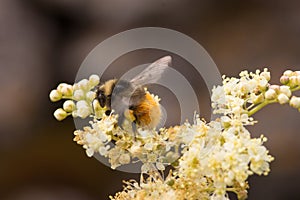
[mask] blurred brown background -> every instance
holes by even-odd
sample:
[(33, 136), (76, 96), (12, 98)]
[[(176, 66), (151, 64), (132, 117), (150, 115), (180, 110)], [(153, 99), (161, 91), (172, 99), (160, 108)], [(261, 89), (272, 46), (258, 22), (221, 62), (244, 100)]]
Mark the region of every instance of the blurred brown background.
[[(184, 1), (174, 0), (130, 0), (126, 1), (118, 0), (113, 1), (105, 0), (29, 0), (25, 1), (9, 0), (0, 0), (0, 88), (1, 94), (0, 107), (1, 111), (0, 152), (1, 159), (0, 170), (0, 199), (10, 200), (53, 199), (108, 199), (108, 195), (122, 189), (122, 179), (137, 178), (139, 176), (111, 170), (93, 158), (88, 158), (82, 148), (72, 141), (74, 126), (72, 119), (67, 119), (62, 123), (54, 120), (52, 112), (62, 104), (51, 103), (48, 98), (49, 91), (62, 81), (73, 83), (77, 70), (85, 57), (98, 43), (113, 35), (131, 28), (150, 26), (164, 27), (179, 31), (198, 41), (208, 52), (214, 60), (222, 73), (231, 76), (237, 76), (242, 69), (252, 70), (269, 66), (276, 84), (281, 73), (287, 68), (300, 70), (300, 5), (299, 1), (246, 1), (188, 0)], [(250, 190), (249, 199), (299, 199), (300, 157), (300, 113), (287, 106), (272, 105), (255, 115), (260, 122), (250, 129), (256, 137), (263, 133), (270, 139), (266, 144), (276, 159), (272, 164), (272, 173), (266, 177), (250, 177)], [(159, 57), (160, 53), (136, 53), (141, 62), (150, 61)], [(203, 102), (209, 102), (205, 86), (195, 85), (197, 91)], [(204, 103), (204, 117), (210, 116)]]

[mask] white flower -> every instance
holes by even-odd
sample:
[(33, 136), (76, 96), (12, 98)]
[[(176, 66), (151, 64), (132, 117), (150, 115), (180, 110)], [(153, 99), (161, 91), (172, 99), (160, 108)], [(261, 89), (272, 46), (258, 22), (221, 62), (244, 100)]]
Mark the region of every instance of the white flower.
[(211, 99), (213, 103), (214, 102), (220, 104), (224, 104), (226, 103), (225, 99), (225, 95), (224, 88), (221, 86), (214, 87), (216, 86), (214, 86), (212, 90), (212, 95)]
[(270, 72), (266, 71), (269, 69), (265, 68), (263, 72), (261, 72), (261, 76), (262, 76), (268, 81), (270, 81), (271, 77), (271, 76)]

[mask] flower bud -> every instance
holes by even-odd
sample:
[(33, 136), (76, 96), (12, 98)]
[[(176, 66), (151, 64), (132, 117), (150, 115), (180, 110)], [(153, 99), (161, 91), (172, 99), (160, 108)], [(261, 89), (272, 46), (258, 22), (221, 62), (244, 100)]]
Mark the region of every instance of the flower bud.
[(280, 94), (279, 94), (277, 98), (279, 103), (282, 104), (288, 103), (289, 101), (288, 95), (287, 97), (286, 95), (282, 93)]
[(280, 92), (280, 88), (279, 85), (270, 85), (269, 88), (274, 90), (276, 93), (277, 94), (281, 93)]
[(291, 106), (297, 109), (300, 109), (300, 97), (297, 97), (293, 96), (290, 100), (289, 104), (290, 102), (290, 106)]
[(77, 110), (74, 110), (72, 113), (72, 117), (75, 118), (77, 118), (78, 117)]
[(90, 91), (86, 93), (86, 96), (87, 100), (92, 101), (95, 99), (96, 95), (96, 93), (92, 91)]
[(290, 77), (293, 72), (292, 70), (291, 70), (287, 70), (282, 74), (289, 77), (289, 75)]
[(79, 90), (75, 90), (74, 94), (73, 95), (74, 100), (78, 101), (84, 99), (85, 97), (84, 91), (80, 89)]
[(292, 88), (298, 85), (298, 80), (297, 76), (291, 76), (289, 79), (289, 84)]
[(77, 111), (76, 113), (79, 117), (84, 118), (88, 117), (91, 113), (91, 112), (90, 108), (87, 102), (83, 100), (81, 100), (76, 103)]
[(57, 109), (54, 113), (54, 117), (59, 121), (61, 121), (67, 117), (67, 115), (66, 111), (61, 108)]
[(264, 77), (265, 77), (265, 78), (268, 82), (271, 78), (270, 72), (269, 72), (266, 70), (263, 71), (263, 73), (262, 71), (260, 75)]
[(93, 86), (95, 86), (99, 84), (100, 80), (99, 76), (94, 74), (90, 76), (89, 79), (89, 84)]
[(49, 95), (50, 100), (53, 102), (55, 102), (61, 100), (62, 96), (61, 92), (60, 92), (57, 90), (52, 90)]
[(87, 79), (83, 79), (79, 81), (78, 84), (79, 88), (83, 90), (88, 90), (89, 88), (89, 83)]
[(284, 76), (284, 75), (280, 77), (280, 83), (284, 84), (284, 85), (288, 84), (289, 80), (289, 77), (288, 76)]
[(60, 83), (57, 88), (58, 91), (62, 93), (63, 96), (72, 96), (73, 90), (73, 86), (65, 83)]
[(76, 84), (73, 84), (73, 90), (76, 91), (74, 90), (79, 90), (80, 89), (78, 83), (74, 83)]
[(65, 101), (63, 105), (63, 109), (67, 112), (71, 112), (76, 108), (75, 104), (72, 100), (68, 100), (66, 101)]
[(276, 93), (274, 89), (270, 89), (265, 92), (265, 97), (266, 99), (271, 100), (275, 99), (277, 94)]
[(289, 86), (282, 85), (284, 86), (280, 86), (280, 93), (282, 93), (286, 95), (287, 97), (291, 97), (292, 92), (291, 91)]

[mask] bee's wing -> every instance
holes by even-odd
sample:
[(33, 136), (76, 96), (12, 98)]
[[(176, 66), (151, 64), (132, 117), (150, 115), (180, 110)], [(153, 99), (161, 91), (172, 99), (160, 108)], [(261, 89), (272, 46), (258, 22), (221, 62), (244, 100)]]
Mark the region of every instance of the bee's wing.
[(159, 59), (153, 63), (151, 64), (144, 70), (134, 78), (130, 81), (134, 86), (140, 86), (157, 82), (161, 77), (163, 73), (170, 65), (172, 60), (171, 56), (166, 56)]

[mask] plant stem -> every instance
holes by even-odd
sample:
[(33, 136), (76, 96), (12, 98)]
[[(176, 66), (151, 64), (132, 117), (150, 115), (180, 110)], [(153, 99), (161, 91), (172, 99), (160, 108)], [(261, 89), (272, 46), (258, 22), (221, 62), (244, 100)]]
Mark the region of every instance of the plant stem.
[[(248, 116), (250, 116), (254, 114), (261, 109), (267, 105), (273, 103), (277, 102), (277, 100), (265, 100), (265, 101), (258, 105), (252, 109), (248, 111)], [(300, 90), (300, 86), (298, 86), (292, 89), (290, 89), (292, 93), (293, 92), (299, 90)], [(249, 109), (251, 106), (253, 105), (249, 106)]]
[(265, 101), (261, 103), (252, 109), (248, 111), (248, 116), (250, 116), (254, 114), (267, 105), (271, 103), (274, 103), (278, 101), (276, 100), (265, 100)]
[(300, 85), (296, 87), (290, 90), (293, 92), (299, 90), (300, 90)]

